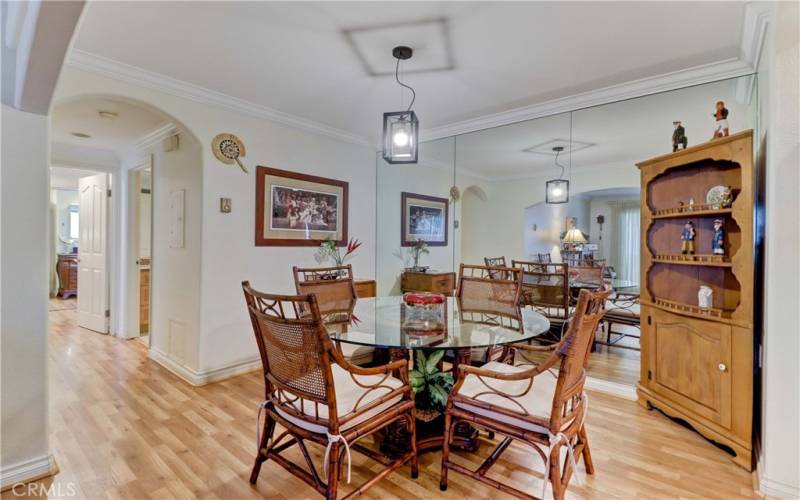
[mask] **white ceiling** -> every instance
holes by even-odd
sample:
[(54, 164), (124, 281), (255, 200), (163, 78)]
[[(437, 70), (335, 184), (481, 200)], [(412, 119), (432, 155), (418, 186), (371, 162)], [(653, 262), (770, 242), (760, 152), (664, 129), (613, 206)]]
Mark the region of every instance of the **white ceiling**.
[[(168, 120), (146, 108), (120, 100), (104, 98), (83, 98), (67, 102), (55, 106), (52, 113), (52, 140), (59, 143), (79, 146), (100, 148), (117, 151), (130, 146), (133, 141), (166, 124)], [(98, 111), (108, 111), (117, 114), (116, 118), (101, 118)], [(91, 136), (90, 138), (81, 138), (73, 136), (73, 132), (85, 133)]]
[[(409, 100), (390, 76), (371, 76), (363, 60), (374, 61), (381, 50), (390, 64), (393, 45), (406, 44), (416, 49), (418, 57), (405, 63), (407, 81), (417, 89), (416, 108), (423, 130), (576, 93), (738, 56), (744, 4), (739, 2), (466, 2), (89, 2), (75, 44), (76, 48), (358, 135), (376, 144), (383, 112), (397, 109)], [(442, 50), (448, 50), (453, 69), (412, 73), (416, 60), (425, 65), (443, 61)], [(444, 19), (444, 35), (412, 23)], [(369, 52), (365, 55), (354, 50), (354, 42)]]

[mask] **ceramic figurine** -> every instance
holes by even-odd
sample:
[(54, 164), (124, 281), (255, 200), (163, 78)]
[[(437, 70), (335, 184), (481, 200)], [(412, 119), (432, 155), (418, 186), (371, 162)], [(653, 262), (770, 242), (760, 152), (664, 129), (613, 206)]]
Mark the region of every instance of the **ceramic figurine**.
[(694, 254), (695, 250), (694, 246), (695, 230), (693, 223), (690, 221), (685, 223), (684, 228), (682, 231), (681, 236), (682, 245), (681, 248), (682, 254)]
[(673, 150), (671, 151), (675, 152), (678, 150), (678, 146), (682, 144), (683, 149), (687, 149), (688, 139), (685, 134), (685, 130), (680, 121), (674, 121), (673, 124), (675, 128), (672, 136)]
[(694, 205), (694, 200), (693, 198), (689, 198), (688, 203), (689, 207), (693, 207)]
[(718, 255), (724, 255), (724, 241), (725, 233), (723, 225), (723, 221), (720, 219), (715, 219), (713, 226), (714, 230), (712, 242), (712, 250), (713, 254)]
[(731, 208), (733, 200), (733, 195), (731, 186), (727, 186), (722, 194), (721, 205), (724, 208)]
[(701, 285), (698, 291), (698, 306), (702, 309), (711, 309), (713, 302), (713, 290), (709, 286)]
[(712, 139), (727, 137), (729, 134), (729, 128), (727, 119), (728, 115), (728, 112), (723, 101), (718, 101), (716, 104), (716, 111), (713, 115), (717, 121)]

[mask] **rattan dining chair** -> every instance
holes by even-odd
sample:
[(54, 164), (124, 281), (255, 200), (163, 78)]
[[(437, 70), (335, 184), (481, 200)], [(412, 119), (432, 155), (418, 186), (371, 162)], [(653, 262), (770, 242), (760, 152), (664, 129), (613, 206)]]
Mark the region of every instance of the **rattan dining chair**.
[[(609, 290), (605, 288), (598, 292), (581, 291), (574, 317), (563, 340), (557, 344), (545, 347), (520, 344), (514, 347), (521, 352), (550, 352), (549, 357), (537, 364), (514, 366), (493, 361), (482, 367), (461, 364), (458, 368), (457, 378), (448, 400), (445, 418), (445, 435), (441, 466), (440, 489), (447, 490), (449, 470), (464, 474), (512, 495), (523, 498), (538, 498), (506, 484), (488, 477), (487, 473), (514, 439), (533, 448), (545, 462), (542, 498), (546, 495), (547, 485), (551, 485), (554, 498), (563, 499), (571, 478), (577, 471), (577, 460), (583, 457), (587, 474), (594, 472), (584, 424), (587, 411), (587, 397), (584, 391), (588, 358), (596, 329), (602, 318)], [(507, 436), (476, 471), (450, 461), (450, 441), (456, 426), (464, 422)], [(565, 446), (567, 453), (562, 467), (561, 452)]]
[(551, 324), (551, 329), (560, 339), (564, 328), (570, 318), (570, 299), (568, 265), (564, 263), (552, 263), (545, 265), (535, 262), (520, 261), (512, 260), (512, 267), (520, 268), (523, 274), (520, 306), (531, 308), (547, 317)]
[[(292, 267), (296, 291), (300, 295), (315, 293), (323, 319), (329, 330), (346, 331), (354, 322), (353, 311), (357, 298), (351, 265), (330, 267), (308, 268)], [(362, 366), (372, 363), (376, 357), (374, 348), (366, 346), (359, 346), (334, 342), (345, 357), (355, 364)]]
[[(641, 334), (636, 334), (632, 329), (640, 330), (640, 314), (639, 293), (616, 292), (609, 300), (604, 318), (603, 325), (605, 332), (605, 340), (596, 340), (594, 344), (639, 351), (640, 347), (636, 345), (630, 345), (622, 342), (625, 338), (635, 339), (636, 342), (640, 342)], [(621, 331), (613, 331), (612, 328), (614, 324), (627, 327), (628, 329)]]
[(503, 276), (502, 272), (494, 268), (503, 268), (507, 267), (506, 259), (504, 255), (499, 257), (484, 257), (484, 263), (486, 267), (492, 268), (489, 272), (490, 276), (496, 277), (504, 279), (508, 277), (504, 275)]
[[(520, 309), (520, 296), (522, 284), (522, 273), (520, 269), (492, 266), (465, 265), (461, 264), (459, 270), (459, 280), (456, 293), (460, 318), (462, 322), (482, 323), (491, 326), (500, 326), (521, 332), (522, 324)], [(484, 363), (499, 357), (504, 359), (510, 350), (501, 347), (471, 350), (471, 363)]]
[[(271, 459), (330, 499), (336, 499), (344, 455), (347, 455), (347, 483), (350, 481), (350, 451), (357, 450), (386, 465), (379, 472), (345, 497), (358, 496), (379, 480), (410, 461), (412, 478), (418, 476), (414, 396), (408, 381), (408, 361), (400, 360), (372, 368), (362, 368), (348, 362), (333, 345), (323, 321), (315, 295), (287, 296), (267, 294), (253, 290), (245, 280), (242, 285), (263, 366), (266, 398), (258, 408), (266, 413), (261, 435), (257, 436), (258, 450), (250, 478), (251, 483), (256, 484), (263, 462)], [(393, 460), (360, 445), (357, 441), (401, 419), (408, 427), (411, 445), (409, 451)], [(313, 442), (325, 447), (321, 478), (306, 448), (306, 442)], [(296, 459), (288, 459), (281, 453), (295, 444), (299, 447), (308, 469), (295, 464)], [(284, 431), (275, 436), (276, 424), (280, 424)]]

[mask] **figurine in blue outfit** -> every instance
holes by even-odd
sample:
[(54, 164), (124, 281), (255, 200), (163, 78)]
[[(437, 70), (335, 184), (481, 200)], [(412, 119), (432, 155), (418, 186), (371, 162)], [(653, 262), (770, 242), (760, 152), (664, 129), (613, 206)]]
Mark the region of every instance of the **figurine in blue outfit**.
[(725, 233), (723, 225), (723, 221), (720, 219), (715, 219), (713, 226), (714, 230), (712, 242), (712, 250), (713, 254), (718, 255), (724, 255), (724, 241)]
[(681, 248), (682, 254), (694, 254), (695, 250), (694, 245), (695, 234), (695, 230), (693, 222), (689, 221), (685, 223), (685, 224), (681, 234), (681, 239), (682, 243)]

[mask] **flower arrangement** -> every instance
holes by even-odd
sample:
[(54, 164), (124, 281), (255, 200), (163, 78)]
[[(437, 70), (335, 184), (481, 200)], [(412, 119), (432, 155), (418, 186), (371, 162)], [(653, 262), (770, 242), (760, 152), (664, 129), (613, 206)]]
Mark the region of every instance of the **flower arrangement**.
[(422, 254), (430, 254), (427, 243), (421, 239), (417, 239), (414, 243), (410, 250), (413, 260), (413, 269), (419, 269), (419, 261)]
[(320, 246), (315, 255), (315, 260), (321, 264), (327, 261), (332, 260), (335, 266), (342, 266), (347, 259), (352, 256), (355, 252), (363, 243), (352, 237), (345, 248), (344, 254), (341, 253), (341, 250), (336, 241), (329, 237), (320, 244)]

